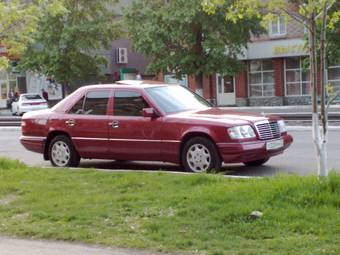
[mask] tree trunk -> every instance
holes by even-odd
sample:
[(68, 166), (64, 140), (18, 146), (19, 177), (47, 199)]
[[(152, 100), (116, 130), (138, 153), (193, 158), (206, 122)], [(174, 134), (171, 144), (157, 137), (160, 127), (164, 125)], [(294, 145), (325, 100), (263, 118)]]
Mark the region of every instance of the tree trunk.
[(321, 165), (323, 164), (321, 156), (321, 140), (320, 136), (319, 117), (317, 101), (318, 92), (317, 87), (317, 64), (316, 51), (317, 53), (316, 44), (316, 31), (315, 14), (315, 10), (311, 15), (309, 19), (309, 26), (310, 30), (309, 33), (309, 44), (310, 66), (310, 76), (312, 91), (312, 113), (313, 139), (317, 157), (317, 164), (318, 174), (320, 177), (321, 171)]
[(327, 145), (328, 123), (328, 119), (326, 106), (326, 102), (325, 87), (327, 82), (326, 71), (326, 25), (327, 7), (328, 1), (325, 1), (322, 12), (322, 25), (320, 35), (320, 64), (321, 98), (321, 112), (322, 132), (320, 154), (320, 170), (319, 175), (324, 177), (328, 175), (327, 156)]
[(71, 86), (67, 83), (62, 83), (63, 91), (63, 97), (65, 97), (69, 95), (70, 93), (71, 95)]

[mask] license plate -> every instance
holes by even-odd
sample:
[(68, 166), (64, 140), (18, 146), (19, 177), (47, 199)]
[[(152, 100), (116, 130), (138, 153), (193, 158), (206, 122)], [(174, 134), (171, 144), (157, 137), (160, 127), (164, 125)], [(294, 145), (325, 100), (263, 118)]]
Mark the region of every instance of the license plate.
[(278, 139), (280, 140), (268, 141), (266, 144), (266, 149), (269, 150), (273, 150), (278, 149), (282, 147), (283, 147), (284, 143), (283, 144), (283, 139)]

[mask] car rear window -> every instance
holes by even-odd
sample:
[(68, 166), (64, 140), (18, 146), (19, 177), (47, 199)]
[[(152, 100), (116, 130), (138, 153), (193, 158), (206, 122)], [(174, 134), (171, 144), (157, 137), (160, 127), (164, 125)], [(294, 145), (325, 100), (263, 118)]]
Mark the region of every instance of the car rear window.
[(41, 96), (37, 94), (38, 95), (23, 95), (22, 98), (23, 101), (36, 100), (41, 100), (42, 98)]

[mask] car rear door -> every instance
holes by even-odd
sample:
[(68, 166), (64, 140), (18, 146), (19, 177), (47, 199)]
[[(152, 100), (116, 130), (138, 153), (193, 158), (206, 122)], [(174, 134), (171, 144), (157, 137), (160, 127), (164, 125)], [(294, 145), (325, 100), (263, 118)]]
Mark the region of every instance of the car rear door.
[(68, 127), (68, 132), (77, 150), (83, 158), (97, 158), (104, 159), (108, 157), (108, 138), (109, 132), (108, 124), (109, 116), (108, 118), (109, 101), (112, 91), (109, 89), (91, 89), (69, 110), (65, 123)]
[(143, 117), (143, 108), (150, 108), (151, 106), (143, 96), (140, 90), (126, 89), (115, 89), (113, 100), (113, 115), (109, 117), (109, 142), (110, 154), (113, 159), (124, 160), (160, 160), (161, 140), (161, 129), (163, 124), (162, 117)]

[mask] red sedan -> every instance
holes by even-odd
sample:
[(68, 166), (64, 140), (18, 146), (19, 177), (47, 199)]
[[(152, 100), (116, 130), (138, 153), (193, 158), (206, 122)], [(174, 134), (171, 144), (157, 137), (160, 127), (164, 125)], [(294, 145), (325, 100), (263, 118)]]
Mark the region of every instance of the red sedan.
[(212, 169), (218, 170), (222, 163), (236, 163), (241, 162), (247, 165), (262, 165), (271, 157), (282, 153), (292, 142), (292, 137), (288, 134), (283, 120), (274, 116), (266, 117), (259, 115), (241, 113), (213, 107), (203, 98), (183, 87), (151, 81), (122, 81), (112, 85), (95, 85), (82, 87), (56, 105), (51, 109), (27, 113), (23, 117), (21, 143), (29, 150), (43, 154), (45, 160), (50, 160), (54, 166), (63, 167), (77, 167), (81, 158), (98, 159), (160, 161), (177, 163), (182, 165), (187, 171), (200, 172), (206, 172)]

